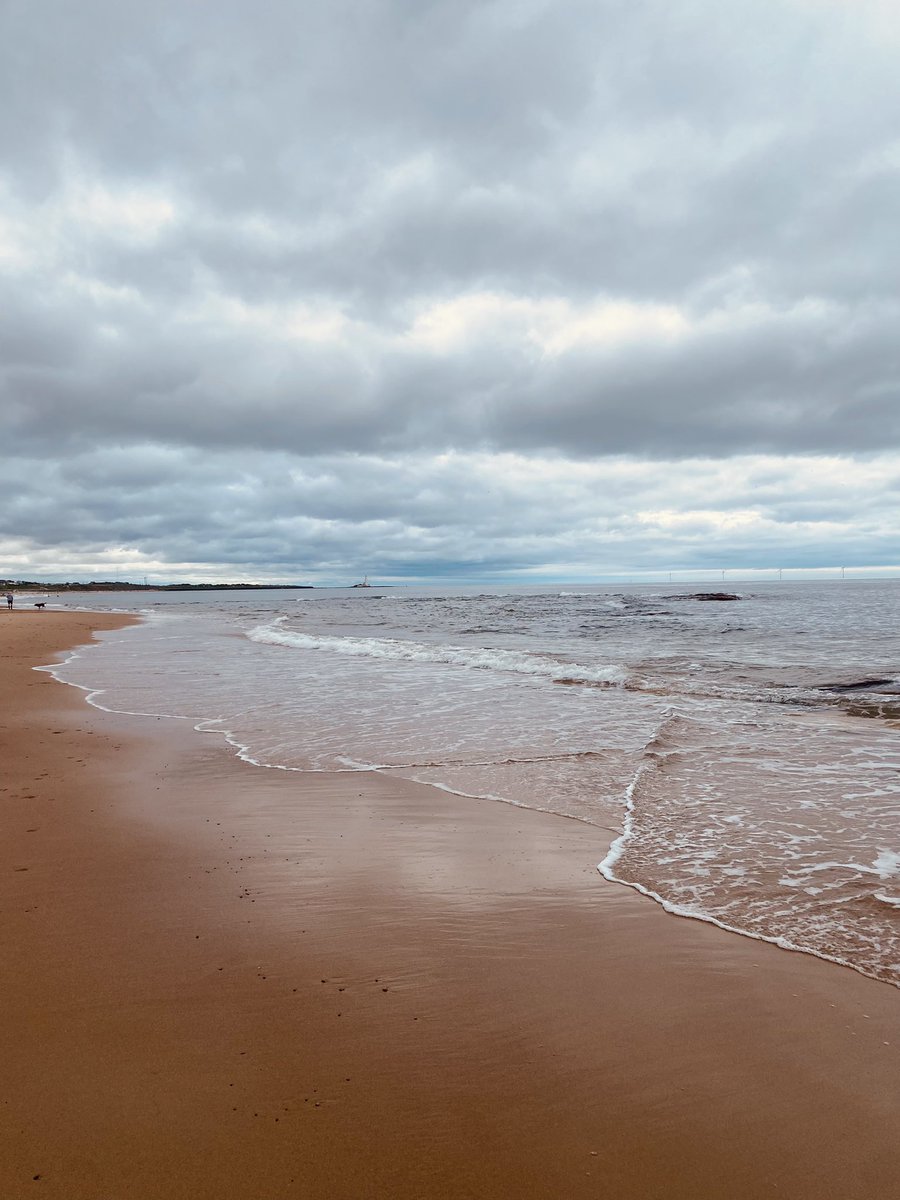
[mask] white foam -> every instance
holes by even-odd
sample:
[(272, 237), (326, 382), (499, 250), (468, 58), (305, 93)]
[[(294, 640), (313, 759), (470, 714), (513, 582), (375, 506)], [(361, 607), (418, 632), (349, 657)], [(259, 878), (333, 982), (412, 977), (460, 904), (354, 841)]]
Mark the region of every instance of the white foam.
[(900, 853), (886, 849), (881, 849), (873, 864), (875, 870), (883, 881), (900, 875)]
[[(762, 894), (758, 900), (732, 902), (722, 884), (725, 880), (739, 879), (747, 873), (747, 865), (720, 865), (710, 873), (702, 861), (710, 855), (696, 839), (697, 827), (681, 820), (694, 813), (706, 823), (707, 833), (717, 825), (740, 830), (745, 823), (735, 813), (717, 816), (706, 807), (713, 794), (702, 777), (694, 776), (691, 788), (681, 799), (681, 815), (668, 830), (668, 845), (677, 852), (670, 856), (660, 852), (667, 845), (661, 829), (674, 817), (662, 818), (651, 801), (655, 788), (638, 814), (637, 800), (645, 780), (660, 769), (664, 772), (678, 761), (678, 752), (660, 752), (659, 748), (672, 741), (670, 721), (677, 714), (670, 712), (650, 741), (624, 793), (625, 815), (622, 831), (597, 869), (606, 880), (625, 885), (655, 901), (671, 914), (704, 921), (728, 931), (833, 962), (899, 987), (900, 982), (884, 975), (892, 969), (884, 961), (884, 947), (876, 937), (865, 935), (854, 945), (855, 918), (837, 916), (839, 909), (856, 908), (865, 878), (893, 880), (900, 876), (900, 853), (881, 848), (872, 865), (854, 856), (797, 862), (778, 879), (779, 885), (815, 898), (829, 893), (828, 907), (805, 916), (794, 911), (793, 902), (782, 911), (771, 904), (775, 897)], [(650, 878), (645, 884), (622, 876), (619, 865), (632, 842), (646, 842), (648, 821), (656, 841), (649, 866)], [(789, 850), (791, 836), (787, 827), (781, 830), (785, 851), (793, 857), (820, 852), (821, 835), (794, 835), (798, 850)], [(825, 922), (844, 936), (844, 945), (833, 951), (821, 935)], [(900, 908), (896, 889), (883, 888), (874, 893), (874, 899), (891, 908)], [(828, 871), (840, 878), (821, 887), (813, 886)], [(671, 775), (664, 775), (668, 791), (662, 799), (663, 806), (671, 800)], [(760, 844), (754, 835), (753, 843), (744, 843), (742, 851), (754, 853)], [(709, 877), (712, 886), (698, 890), (697, 882)], [(677, 867), (673, 876), (662, 870), (667, 864)], [(686, 738), (685, 751), (694, 746)], [(811, 851), (805, 844), (811, 841), (816, 844)], [(647, 846), (640, 847), (646, 860)], [(765, 839), (768, 856), (769, 835)]]
[(854, 872), (864, 874), (877, 874), (878, 872), (873, 868), (860, 863), (852, 862), (843, 862), (835, 860), (829, 860), (811, 864), (807, 864), (794, 868), (787, 868), (787, 873), (792, 876), (803, 876), (823, 871), (837, 870)]
[[(656, 767), (659, 758), (649, 753), (640, 762), (624, 794), (625, 813), (623, 823), (623, 833), (613, 841), (605, 858), (597, 867), (603, 876), (612, 882), (623, 882), (614, 873), (613, 868), (624, 852), (627, 844), (633, 835), (634, 827), (634, 800), (636, 789), (644, 774)], [(658, 743), (663, 736), (666, 727), (676, 715), (673, 709), (668, 709), (649, 740), (648, 745)]]
[(401, 639), (346, 637), (307, 634), (283, 629), (273, 623), (257, 627), (246, 634), (250, 641), (300, 650), (325, 651), (342, 655), (394, 661), (451, 665), (470, 669), (538, 676), (570, 682), (622, 686), (628, 678), (627, 670), (617, 665), (587, 666), (583, 664), (560, 661), (548, 656), (494, 648), (469, 648), (443, 644), (434, 645)]

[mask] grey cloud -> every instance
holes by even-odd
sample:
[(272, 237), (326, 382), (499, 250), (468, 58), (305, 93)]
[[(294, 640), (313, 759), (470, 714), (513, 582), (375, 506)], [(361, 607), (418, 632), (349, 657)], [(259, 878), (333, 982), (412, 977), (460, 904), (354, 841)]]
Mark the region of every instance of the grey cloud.
[[(95, 450), (55, 467), (22, 460), (6, 479), (10, 498), (2, 519), (7, 533), (27, 513), (32, 563), (51, 560), (56, 546), (79, 547), (89, 563), (110, 547), (130, 548), (133, 562), (168, 561), (190, 574), (189, 564), (218, 563), (220, 571), (250, 571), (267, 578), (337, 580), (360, 569), (401, 578), (461, 571), (475, 574), (532, 569), (547, 561), (569, 563), (574, 572), (654, 568), (714, 563), (723, 566), (778, 566), (785, 556), (812, 561), (833, 546), (831, 561), (866, 563), (889, 560), (896, 496), (871, 486), (885, 466), (845, 468), (841, 486), (835, 485), (833, 464), (799, 471), (796, 463), (771, 471), (767, 494), (760, 490), (754, 460), (742, 460), (730, 477), (709, 461), (647, 467), (621, 460), (574, 475), (564, 460), (545, 460), (531, 468), (527, 460), (418, 455), (405, 459), (342, 456), (304, 461), (285, 454), (234, 452), (215, 455), (148, 445), (123, 452)], [(723, 525), (714, 514), (751, 514)], [(835, 527), (846, 532), (835, 542)]]
[(138, 327), (121, 346), (84, 345), (73, 365), (12, 366), (6, 370), (3, 422), (9, 448), (44, 446), (51, 455), (82, 441), (156, 440), (178, 444), (286, 449), (301, 453), (459, 447), (562, 451), (579, 456), (635, 452), (668, 459), (697, 453), (867, 451), (898, 445), (900, 365), (895, 347), (896, 311), (893, 306), (865, 317), (844, 312), (771, 313), (750, 329), (702, 328), (671, 343), (628, 343), (612, 350), (575, 349), (556, 358), (542, 359), (498, 334), (446, 358), (397, 346), (387, 349), (277, 344), (232, 332), (228, 338), (193, 329)]

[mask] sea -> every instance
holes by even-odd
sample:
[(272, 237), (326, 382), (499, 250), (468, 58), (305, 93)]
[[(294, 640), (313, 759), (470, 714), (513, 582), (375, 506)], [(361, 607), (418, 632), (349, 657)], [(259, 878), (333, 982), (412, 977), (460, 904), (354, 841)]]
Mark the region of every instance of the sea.
[(452, 586), (72, 594), (50, 595), (47, 606), (140, 612), (143, 624), (107, 634), (53, 669), (58, 678), (85, 690), (91, 703), (117, 712), (175, 716), (224, 739), (241, 758), (265, 768), (321, 772), (376, 771), (448, 791), (548, 812), (596, 826), (608, 834), (610, 848), (597, 870), (610, 882), (636, 889), (669, 911), (845, 965), (871, 977), (900, 987), (900, 581), (837, 580), (748, 584), (721, 595), (701, 585), (456, 587)]

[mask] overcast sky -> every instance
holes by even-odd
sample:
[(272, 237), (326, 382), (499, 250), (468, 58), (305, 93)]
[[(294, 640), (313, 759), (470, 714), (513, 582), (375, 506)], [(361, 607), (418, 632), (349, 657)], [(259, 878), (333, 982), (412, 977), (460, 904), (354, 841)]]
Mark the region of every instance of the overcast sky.
[(350, 581), (357, 579), (588, 579), (644, 572), (897, 564), (900, 503), (900, 11), (895, 0), (224, 0), (0, 0), (0, 447), (4, 501), (0, 511), (0, 577)]

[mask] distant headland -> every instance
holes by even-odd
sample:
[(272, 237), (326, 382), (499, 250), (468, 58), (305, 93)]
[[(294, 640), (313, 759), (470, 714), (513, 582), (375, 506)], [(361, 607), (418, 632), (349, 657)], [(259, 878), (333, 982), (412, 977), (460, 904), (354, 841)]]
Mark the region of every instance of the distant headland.
[(102, 581), (49, 583), (45, 581), (15, 580), (0, 580), (0, 589), (51, 592), (139, 591), (174, 591), (178, 592), (191, 591), (260, 590), (312, 590), (313, 585), (294, 584), (248, 583), (205, 583), (195, 584), (183, 583), (155, 584), (114, 581)]

